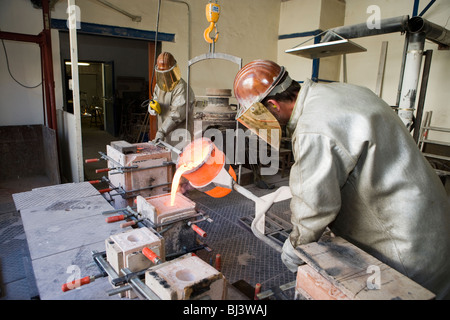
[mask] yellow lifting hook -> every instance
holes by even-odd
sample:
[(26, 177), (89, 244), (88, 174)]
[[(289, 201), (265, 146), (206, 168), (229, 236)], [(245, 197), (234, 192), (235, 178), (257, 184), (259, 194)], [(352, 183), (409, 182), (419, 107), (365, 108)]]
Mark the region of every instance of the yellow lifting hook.
[[(211, 3), (211, 0), (210, 2), (206, 7), (206, 17), (208, 21), (210, 24), (208, 28), (204, 31), (204, 37), (207, 42), (211, 44), (218, 41), (219, 34), (217, 30), (216, 24), (219, 18), (220, 12), (220, 5), (216, 3)], [(214, 30), (215, 33), (214, 38), (210, 38), (210, 33)]]

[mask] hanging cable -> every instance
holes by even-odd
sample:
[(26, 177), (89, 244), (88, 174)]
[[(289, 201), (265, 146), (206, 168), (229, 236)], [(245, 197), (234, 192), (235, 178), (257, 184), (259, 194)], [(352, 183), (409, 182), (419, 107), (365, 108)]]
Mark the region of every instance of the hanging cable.
[(28, 86), (23, 84), (16, 79), (15, 78), (12, 73), (10, 69), (10, 66), (7, 52), (5, 44), (3, 39), (2, 38), (2, 43), (5, 55), (7, 67), (9, 74), (14, 81), (21, 86), (25, 88), (32, 89), (39, 87), (41, 84), (42, 86), (42, 81), (38, 84), (34, 86)]
[(160, 8), (161, 4), (161, 0), (159, 0), (158, 3), (157, 17), (156, 24), (155, 42), (154, 57), (154, 61), (152, 69), (152, 77), (151, 79), (150, 88), (152, 88), (155, 69), (154, 66), (156, 65), (157, 55), (156, 57), (157, 51), (159, 27)]
[[(159, 25), (160, 12), (161, 4), (161, 0), (158, 0), (157, 18), (156, 21), (155, 43), (154, 56), (154, 62), (152, 68), (152, 74), (150, 82), (149, 90), (152, 90), (153, 86), (153, 83), (155, 68), (157, 57), (157, 52)], [(142, 142), (144, 138), (144, 135), (141, 136), (142, 132), (142, 127), (145, 127), (150, 118), (148, 112), (147, 112), (139, 133), (138, 140), (138, 142), (140, 137), (140, 142)], [(150, 101), (153, 97), (153, 92), (152, 93), (152, 97), (148, 99), (141, 103), (141, 107), (144, 108), (148, 107), (148, 105)]]
[[(155, 42), (154, 57), (154, 61), (152, 69), (152, 75), (150, 83), (150, 90), (153, 86), (153, 82), (155, 69), (154, 66), (156, 65), (157, 55), (156, 57), (157, 51), (157, 46), (159, 27), (159, 20), (160, 12), (161, 0), (158, 1), (157, 18), (156, 23)], [(149, 103), (151, 99), (148, 99), (141, 103), (141, 107), (148, 107), (148, 103)]]

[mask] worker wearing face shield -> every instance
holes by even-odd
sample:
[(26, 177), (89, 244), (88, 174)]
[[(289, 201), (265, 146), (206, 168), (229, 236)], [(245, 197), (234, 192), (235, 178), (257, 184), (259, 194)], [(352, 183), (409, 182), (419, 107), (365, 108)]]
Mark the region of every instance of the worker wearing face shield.
[[(181, 148), (178, 144), (186, 138), (182, 131), (175, 132), (176, 129), (186, 129), (192, 135), (193, 123), (193, 108), (195, 96), (193, 91), (181, 77), (181, 73), (178, 65), (172, 54), (167, 52), (163, 52), (158, 56), (155, 68), (156, 83), (153, 96), (148, 108), (149, 113), (153, 115), (158, 115), (158, 129), (153, 142), (157, 143), (160, 139), (174, 146)], [(186, 128), (186, 109), (187, 89), (189, 92), (188, 128)]]
[[(236, 76), (234, 86), (235, 96), (242, 107), (237, 120), (258, 134), (270, 122), (271, 128), (276, 129), (275, 120), (286, 128), (291, 137), (294, 159), (290, 174), (292, 232), (284, 244), (281, 257), (285, 265), (294, 273), (302, 262), (294, 252), (297, 246), (318, 241), (327, 227), (336, 235), (342, 237), (433, 292), (437, 299), (450, 299), (450, 204), (444, 186), (428, 162), (422, 155), (410, 134), (400, 119), (385, 102), (368, 89), (358, 86), (340, 83), (320, 84), (307, 80), (301, 86), (290, 78), (286, 69), (271, 61), (258, 60), (245, 65)], [(277, 146), (277, 134), (273, 134), (271, 144)]]

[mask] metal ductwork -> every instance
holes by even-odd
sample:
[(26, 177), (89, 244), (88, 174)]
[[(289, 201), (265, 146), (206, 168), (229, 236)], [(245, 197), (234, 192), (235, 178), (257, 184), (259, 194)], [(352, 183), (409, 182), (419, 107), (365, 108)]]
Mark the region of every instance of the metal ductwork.
[(352, 39), (379, 35), (399, 32), (402, 33), (408, 32), (413, 33), (424, 33), (427, 39), (441, 46), (450, 47), (450, 31), (443, 27), (426, 20), (419, 16), (414, 17), (410, 19), (408, 15), (380, 20), (380, 28), (375, 28), (371, 29), (364, 23), (339, 27), (328, 30), (322, 38), (321, 43), (337, 40), (340, 38), (337, 35), (345, 39)]
[[(403, 122), (409, 130), (413, 129), (415, 106), (419, 81), (422, 65), (422, 59), (424, 54), (425, 40), (429, 40), (439, 45), (439, 49), (450, 49), (450, 31), (440, 26), (426, 20), (419, 16), (416, 16), (410, 19), (408, 15), (380, 20), (380, 28), (369, 28), (368, 23), (363, 23), (347, 26), (343, 26), (327, 30), (324, 34), (320, 42), (314, 45), (290, 49), (285, 52), (314, 59), (333, 55), (338, 55), (365, 51), (365, 48), (358, 48), (358, 45), (348, 40), (352, 39), (394, 33), (398, 32), (402, 33), (406, 33), (405, 46), (399, 84), (397, 103), (397, 113)], [(420, 128), (420, 123), (417, 123), (416, 129)]]
[(364, 23), (347, 26), (344, 26), (331, 29), (326, 32), (321, 41), (321, 43), (337, 40), (339, 39), (338, 35), (345, 39), (352, 39), (391, 33), (399, 32), (403, 33), (408, 31), (408, 27), (409, 15), (399, 17), (384, 19), (380, 21), (380, 28), (368, 28), (367, 23)]
[(450, 31), (441, 26), (437, 25), (422, 18), (418, 16), (410, 19), (408, 23), (408, 31), (412, 33), (424, 33), (427, 39), (441, 46), (450, 47)]

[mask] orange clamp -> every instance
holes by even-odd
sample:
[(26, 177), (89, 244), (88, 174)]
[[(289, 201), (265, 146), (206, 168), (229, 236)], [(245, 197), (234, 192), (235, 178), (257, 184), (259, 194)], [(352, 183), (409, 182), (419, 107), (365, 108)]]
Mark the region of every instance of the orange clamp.
[(85, 278), (79, 279), (73, 281), (62, 285), (62, 291), (65, 292), (69, 291), (90, 283), (90, 282), (95, 280), (95, 278), (90, 276), (86, 276)]
[(146, 247), (144, 248), (143, 248), (142, 252), (144, 255), (146, 257), (155, 264), (158, 264), (162, 262), (162, 261), (155, 252), (153, 252), (150, 248)]
[(101, 160), (99, 159), (86, 159), (85, 162), (86, 163), (98, 162)]
[(135, 225), (135, 224), (138, 222), (134, 220), (132, 221), (126, 222), (121, 224), (120, 227), (122, 228), (126, 228), (126, 227)]
[(98, 190), (100, 194), (106, 193), (111, 191), (114, 189), (110, 188), (106, 188), (108, 189), (104, 189)]
[(196, 225), (194, 224), (192, 224), (190, 225), (193, 230), (202, 237), (206, 237), (207, 235), (207, 233), (206, 232)]
[(118, 215), (116, 216), (112, 216), (105, 219), (107, 223), (110, 223), (124, 220), (127, 217), (124, 215)]
[(218, 271), (221, 271), (221, 256), (220, 254), (216, 254), (215, 267)]
[(255, 289), (254, 300), (259, 300), (258, 296), (257, 296), (261, 291), (261, 285), (262, 284), (258, 283), (255, 285)]

